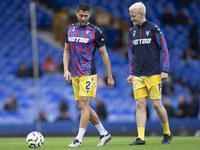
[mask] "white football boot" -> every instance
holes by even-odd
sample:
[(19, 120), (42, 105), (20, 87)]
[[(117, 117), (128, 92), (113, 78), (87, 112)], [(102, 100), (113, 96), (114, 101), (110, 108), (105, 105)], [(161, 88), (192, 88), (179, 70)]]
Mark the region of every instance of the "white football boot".
[(111, 140), (111, 135), (109, 133), (106, 135), (101, 135), (100, 137), (100, 141), (98, 145), (96, 146), (103, 146), (108, 142)]
[(81, 142), (78, 141), (80, 140), (75, 139), (72, 143), (67, 146), (70, 147), (80, 147), (81, 146)]

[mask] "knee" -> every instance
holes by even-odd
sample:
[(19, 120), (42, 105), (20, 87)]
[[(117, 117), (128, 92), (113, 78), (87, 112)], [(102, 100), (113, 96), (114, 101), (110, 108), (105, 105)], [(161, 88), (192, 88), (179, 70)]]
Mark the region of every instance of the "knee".
[(80, 110), (84, 107), (84, 103), (79, 101), (78, 107)]
[(158, 104), (153, 104), (153, 106), (156, 111), (160, 109), (160, 105)]
[(78, 108), (81, 110), (85, 110), (87, 108), (87, 104), (81, 101), (79, 101)]
[(136, 105), (137, 109), (146, 109), (146, 104), (142, 102), (136, 102)]

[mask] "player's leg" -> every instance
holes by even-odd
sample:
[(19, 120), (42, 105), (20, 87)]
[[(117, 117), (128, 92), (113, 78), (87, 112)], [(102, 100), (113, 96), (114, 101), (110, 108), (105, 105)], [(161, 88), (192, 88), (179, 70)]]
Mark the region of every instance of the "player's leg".
[(147, 98), (145, 97), (146, 98), (141, 98), (136, 100), (136, 115), (137, 129), (138, 137), (135, 142), (128, 144), (131, 145), (144, 145), (145, 143), (145, 138), (144, 140), (145, 135), (145, 131), (146, 117), (146, 110)]
[(70, 144), (69, 147), (77, 147), (81, 146), (82, 140), (84, 135), (86, 131), (87, 126), (89, 121), (90, 115), (90, 107), (89, 105), (90, 101), (90, 97), (81, 97), (80, 95), (79, 100), (77, 100), (78, 106), (81, 112), (81, 116), (79, 126), (79, 131), (73, 143)]
[[(95, 112), (90, 108), (90, 120), (92, 124), (96, 127), (100, 134), (100, 143), (96, 146), (102, 146), (106, 144), (111, 138), (111, 136), (105, 129), (99, 119), (99, 118)], [(81, 82), (85, 83), (84, 82), (87, 84), (86, 89), (85, 87), (88, 96), (92, 97), (96, 97), (97, 81), (97, 75), (95, 74), (96, 75), (87, 76), (89, 77)]]
[(144, 84), (143, 77), (135, 77), (134, 75), (133, 84), (133, 89), (134, 97), (136, 101), (136, 117), (137, 127), (138, 137), (135, 142), (128, 144), (131, 145), (144, 145), (145, 143), (144, 136), (145, 138), (145, 132), (146, 116), (146, 112), (147, 96), (148, 96), (147, 91), (146, 85)]
[(79, 99), (78, 104), (79, 108), (81, 111), (80, 127), (82, 128), (82, 127), (86, 129), (87, 126), (90, 118), (90, 98), (96, 96), (97, 80), (97, 75), (92, 75), (88, 76), (82, 76), (80, 77), (79, 88)]
[(89, 105), (90, 101), (90, 97), (80, 97), (78, 102), (78, 106), (81, 112), (81, 114), (79, 126), (79, 131), (77, 137), (74, 139), (78, 139), (81, 143), (82, 141), (82, 139), (84, 135), (89, 121), (90, 115), (90, 107)]
[(138, 133), (138, 138), (139, 138), (144, 141), (145, 130), (146, 118), (146, 112), (147, 98), (145, 97), (146, 98), (137, 99), (136, 101), (136, 105), (137, 109), (136, 114), (137, 127)]
[[(160, 120), (161, 124), (165, 124), (168, 123), (168, 118), (166, 110), (162, 104), (160, 99), (151, 99), (151, 102)], [(168, 133), (166, 132), (165, 132), (163, 133)]]
[(82, 128), (86, 129), (89, 121), (90, 115), (90, 105), (89, 107), (90, 101), (90, 97), (80, 97), (78, 102), (78, 106), (81, 112), (80, 124), (79, 127)]
[[(79, 127), (80, 134), (80, 138), (78, 132), (77, 138), (81, 139), (79, 140), (81, 141), (83, 136), (86, 130), (85, 130), (87, 126), (89, 120), (92, 122), (93, 126), (94, 124), (101, 136), (100, 137), (100, 143), (102, 144), (98, 144), (98, 146), (102, 146), (106, 144), (111, 138), (111, 136), (104, 128), (99, 119), (97, 115), (91, 108), (89, 105), (89, 101), (86, 102), (88, 102), (86, 106), (88, 107), (81, 108), (83, 107), (81, 106), (85, 106), (86, 103), (81, 103), (85, 101), (80, 100), (86, 97), (96, 97), (97, 81), (97, 75), (95, 74), (96, 75), (84, 76), (80, 77), (79, 84), (78, 83), (79, 88), (78, 89), (80, 90), (75, 90), (73, 91), (77, 91), (75, 95), (76, 100), (78, 100), (79, 99), (78, 104), (81, 111), (80, 129)], [(76, 89), (76, 84), (72, 82), (73, 86), (73, 89)], [(89, 119), (88, 118), (88, 110), (89, 112)], [(87, 108), (87, 111), (85, 111), (85, 108)], [(78, 98), (80, 97), (80, 99)]]
[(100, 135), (100, 141), (98, 145), (96, 146), (104, 146), (107, 142), (111, 140), (111, 136), (108, 132), (104, 127), (100, 121), (98, 116), (90, 106), (90, 122), (95, 126), (98, 131)]
[[(75, 97), (76, 102), (77, 100), (78, 106), (79, 104), (79, 89), (80, 85), (79, 87), (80, 77), (76, 77), (72, 76), (71, 79), (72, 77), (72, 84)], [(70, 144), (67, 146), (72, 147), (80, 147), (82, 142), (81, 139), (76, 139), (78, 137), (83, 137), (86, 130), (86, 128), (79, 128), (79, 130), (78, 134), (74, 141)]]
[(163, 106), (161, 102), (161, 98), (162, 86), (160, 75), (156, 75), (148, 77), (146, 81), (148, 86), (149, 92), (149, 96), (151, 100), (151, 102), (153, 106), (156, 111), (161, 123), (163, 127), (164, 132), (164, 136), (163, 140), (165, 140), (160, 143), (165, 144), (169, 144), (172, 138), (172, 136), (169, 127), (168, 118), (166, 110)]
[(99, 119), (98, 115), (97, 115), (95, 111), (94, 113), (94, 111), (90, 106), (90, 119), (89, 119), (92, 124), (96, 127), (99, 132), (100, 136), (103, 135), (107, 135), (108, 133), (108, 132), (103, 126)]
[(90, 106), (90, 119), (89, 120), (94, 126), (100, 123), (99, 117), (98, 116)]
[(164, 137), (161, 143), (162, 144), (169, 144), (172, 139), (172, 135), (169, 127), (168, 118), (166, 110), (162, 104), (160, 99), (155, 99), (153, 100), (152, 98), (151, 102), (153, 106), (156, 111), (162, 125), (164, 132)]

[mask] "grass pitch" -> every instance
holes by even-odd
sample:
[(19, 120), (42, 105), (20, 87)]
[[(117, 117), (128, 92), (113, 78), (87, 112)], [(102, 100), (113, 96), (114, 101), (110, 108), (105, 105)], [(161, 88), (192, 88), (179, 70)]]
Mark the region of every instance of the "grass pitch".
[[(74, 137), (45, 137), (44, 141), (44, 145), (37, 149), (44, 150), (64, 150), (68, 149), (87, 150), (200, 150), (200, 137), (192, 137), (188, 136), (182, 137), (174, 136), (170, 144), (168, 145), (161, 145), (160, 143), (162, 139), (162, 137), (145, 137), (146, 145), (132, 146), (127, 145), (132, 142), (137, 138), (135, 137), (127, 137), (129, 136), (121, 137), (117, 137), (113, 136), (111, 141), (104, 146), (103, 147), (99, 147), (95, 146), (97, 145), (99, 141), (99, 137), (84, 137), (83, 142), (81, 147), (73, 148), (68, 147), (67, 145), (71, 143), (74, 139)], [(0, 150), (30, 150), (30, 149), (26, 144), (25, 139), (26, 141), (26, 137), (22, 138), (0, 138)]]

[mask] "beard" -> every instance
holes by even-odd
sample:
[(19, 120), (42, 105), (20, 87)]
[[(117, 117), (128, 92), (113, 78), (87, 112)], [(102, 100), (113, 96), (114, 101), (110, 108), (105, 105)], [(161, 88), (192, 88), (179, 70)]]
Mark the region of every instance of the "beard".
[(82, 26), (86, 26), (88, 23), (88, 21), (80, 21), (79, 19), (79, 25)]

